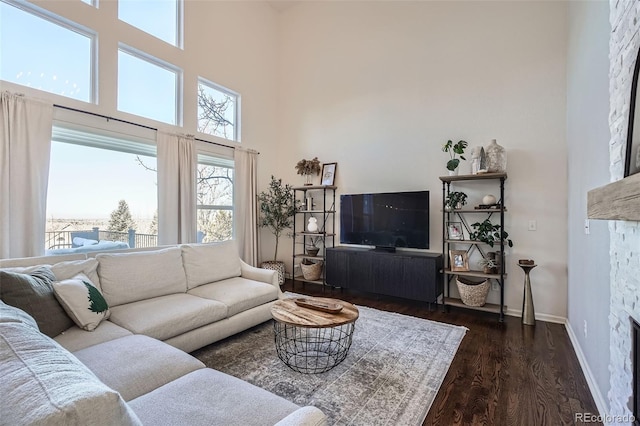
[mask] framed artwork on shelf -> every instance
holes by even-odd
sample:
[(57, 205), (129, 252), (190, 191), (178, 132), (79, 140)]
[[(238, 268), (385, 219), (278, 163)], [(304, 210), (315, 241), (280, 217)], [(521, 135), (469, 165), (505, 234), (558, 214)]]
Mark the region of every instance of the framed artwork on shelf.
[(335, 181), (335, 176), (337, 165), (337, 163), (326, 163), (322, 165), (321, 178), (321, 185), (326, 186), (333, 186)]
[(461, 222), (447, 222), (447, 231), (448, 239), (453, 240), (463, 240), (464, 238)]
[(465, 271), (469, 271), (469, 262), (468, 255), (467, 251), (463, 250), (449, 250), (449, 254), (450, 266), (451, 271), (458, 271), (462, 272)]

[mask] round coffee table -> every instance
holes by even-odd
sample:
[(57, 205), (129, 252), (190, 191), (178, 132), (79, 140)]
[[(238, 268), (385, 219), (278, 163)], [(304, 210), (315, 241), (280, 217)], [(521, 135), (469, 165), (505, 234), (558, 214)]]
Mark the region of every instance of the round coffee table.
[[(352, 342), (352, 337), (355, 327), (355, 322), (359, 315), (358, 309), (351, 303), (335, 299), (304, 297), (278, 300), (272, 307), (271, 311), (274, 321), (275, 343), (279, 358), (288, 366), (295, 371), (302, 373), (321, 373), (330, 370), (345, 359)], [(313, 301), (331, 306), (337, 304), (343, 306), (339, 313), (332, 313), (296, 305), (296, 299), (300, 300)]]

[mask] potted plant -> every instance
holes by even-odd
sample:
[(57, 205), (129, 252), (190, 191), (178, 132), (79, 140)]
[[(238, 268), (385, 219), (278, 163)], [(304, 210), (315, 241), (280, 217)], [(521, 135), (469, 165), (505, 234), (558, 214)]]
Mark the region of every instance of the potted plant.
[(505, 241), (509, 247), (513, 247), (513, 243), (511, 239), (508, 239), (508, 233), (502, 229), (500, 225), (491, 223), (488, 218), (481, 222), (477, 222), (471, 225), (474, 231), (470, 233), (470, 239), (483, 242), (487, 244), (491, 247), (493, 247), (495, 243), (501, 240)]
[(294, 215), (297, 210), (293, 194), (293, 188), (288, 184), (283, 184), (281, 179), (277, 179), (272, 175), (268, 190), (260, 193), (258, 197), (260, 205), (260, 217), (259, 226), (268, 228), (276, 238), (274, 256), (272, 261), (262, 262), (261, 267), (278, 271), (279, 282), (282, 286), (284, 282), (284, 262), (277, 260), (278, 253), (279, 239), (283, 232), (287, 229), (291, 228)]
[[(446, 144), (444, 144), (442, 150), (450, 154), (450, 159), (446, 165), (450, 175), (456, 175), (458, 171), (457, 169), (459, 165), (460, 159), (465, 160), (467, 159), (463, 156), (464, 152), (468, 145), (467, 141), (461, 140), (454, 144), (451, 140), (448, 140)], [(456, 157), (459, 156), (459, 158)]]
[(445, 210), (453, 210), (462, 208), (466, 203), (467, 195), (463, 192), (457, 192), (449, 192), (445, 200)]
[(295, 167), (297, 171), (297, 174), (305, 176), (305, 185), (311, 185), (311, 179), (312, 175), (317, 175), (320, 173), (321, 169), (320, 163), (317, 157), (315, 157), (311, 160), (302, 159), (298, 162)]
[(307, 238), (306, 251), (308, 255), (312, 256), (316, 256), (318, 253), (320, 249), (320, 243), (322, 242), (322, 238), (318, 236), (311, 236)]
[(483, 272), (487, 274), (497, 273), (497, 269), (499, 265), (499, 264), (495, 258), (483, 258), (478, 261), (478, 266), (482, 267), (483, 268)]

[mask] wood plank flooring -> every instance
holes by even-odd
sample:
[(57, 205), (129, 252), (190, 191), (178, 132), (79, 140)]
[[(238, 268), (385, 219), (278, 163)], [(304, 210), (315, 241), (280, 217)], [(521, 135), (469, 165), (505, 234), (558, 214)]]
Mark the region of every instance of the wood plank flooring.
[(443, 312), (439, 309), (430, 311), (425, 303), (363, 293), (335, 290), (308, 283), (303, 286), (299, 281), (294, 288), (288, 279), (282, 290), (314, 296), (331, 297), (374, 308), (467, 327), (469, 330), (465, 336), (423, 425), (497, 425), (502, 426), (583, 425), (575, 420), (575, 413), (598, 413), (564, 325), (539, 321), (535, 327), (521, 325), (520, 318), (506, 317), (504, 322), (500, 323), (496, 314), (485, 313), (459, 308), (451, 308), (450, 312)]

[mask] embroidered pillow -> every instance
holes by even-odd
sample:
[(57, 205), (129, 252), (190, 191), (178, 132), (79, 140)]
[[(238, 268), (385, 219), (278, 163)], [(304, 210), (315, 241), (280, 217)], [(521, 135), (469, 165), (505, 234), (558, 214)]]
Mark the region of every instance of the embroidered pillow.
[(110, 317), (109, 306), (101, 293), (85, 274), (80, 273), (74, 277), (60, 281), (53, 282), (53, 288), (55, 296), (63, 307), (66, 312), (71, 317), (78, 327), (88, 331), (92, 331), (104, 320)]

